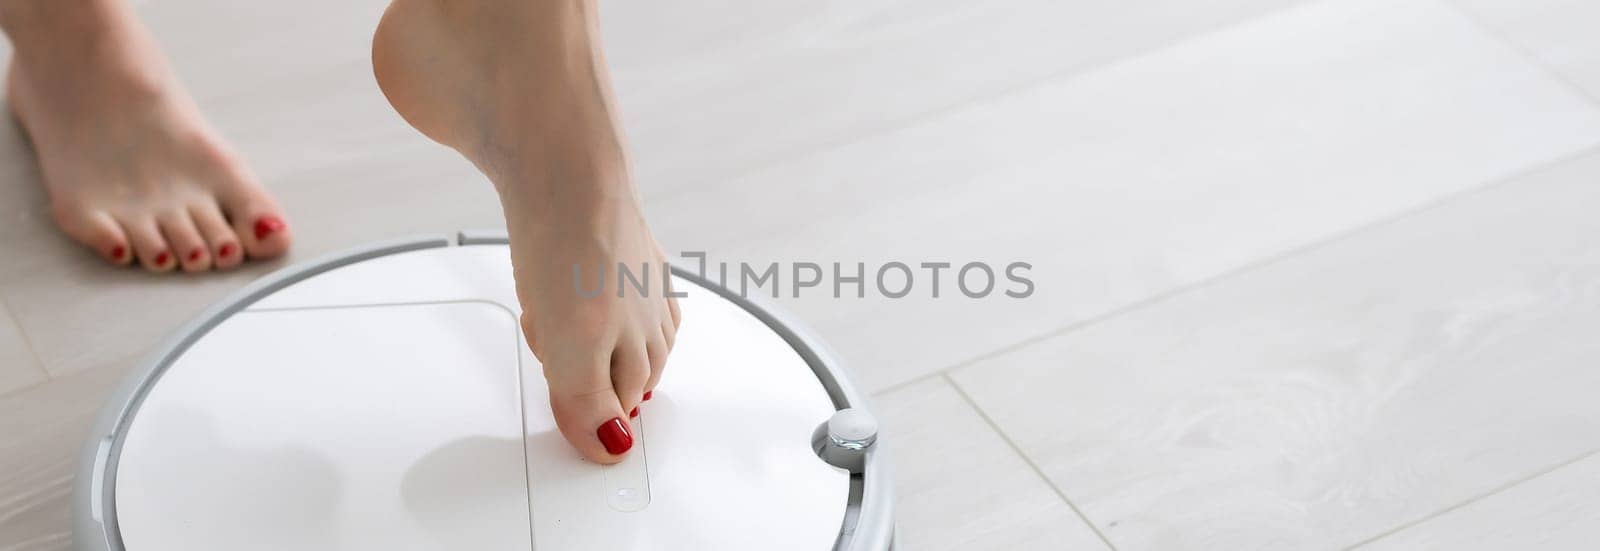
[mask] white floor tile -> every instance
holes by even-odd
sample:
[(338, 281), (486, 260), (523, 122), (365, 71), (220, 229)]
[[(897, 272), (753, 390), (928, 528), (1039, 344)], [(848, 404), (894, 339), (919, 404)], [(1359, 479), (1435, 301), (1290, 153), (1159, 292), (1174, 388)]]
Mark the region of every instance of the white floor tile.
[(928, 284), (906, 299), (835, 300), (824, 296), (786, 301), (819, 328), (877, 389), (1345, 231), (1600, 143), (1600, 111), (1446, 6), (1428, 0), (1358, 0), (1305, 5), (1070, 79), (1060, 80), (936, 118), (911, 128), (854, 143), (648, 205), (664, 244), (673, 249), (706, 250), (730, 260), (911, 262), (1029, 261), (1037, 292), (1028, 299), (965, 300), (944, 279), (943, 299), (930, 299)]
[(1129, 2), (1064, 2), (1057, 0), (1000, 0), (977, 3), (961, 0), (826, 0), (800, 3), (784, 0), (658, 2), (653, 0), (601, 2), (605, 38), (640, 186), (647, 196), (683, 190), (810, 150), (902, 124), (926, 114), (1047, 78), (1147, 50), (1296, 3), (1300, 0), (1223, 0), (1200, 3), (1181, 0)]
[(373, 81), (370, 65), (371, 38), (388, 0), (346, 0), (334, 3), (321, 2), (175, 1), (137, 2), (135, 11), (150, 31), (193, 96), (206, 108), (218, 100), (266, 89), (284, 90), (286, 84), (341, 71)]
[(1332, 548), (1358, 542), (1600, 447), (1600, 372), (1594, 369), (1600, 345), (1591, 335), (1600, 324), (1600, 224), (1592, 209), (1600, 197), (1600, 157), (1597, 153), (1440, 206), (955, 372), (954, 379), (1120, 549), (1246, 548)]
[(1600, 4), (1589, 0), (1452, 0), (1487, 27), (1551, 69), (1561, 74), (1585, 90), (1590, 97), (1600, 102), (1600, 32), (1595, 31), (1600, 22)]
[(1388, 536), (1360, 548), (1364, 550), (1406, 550), (1429, 549), (1447, 550), (1564, 549), (1575, 550), (1593, 548), (1600, 539), (1600, 456), (1590, 456), (1584, 460), (1568, 465)]
[(897, 528), (896, 543), (900, 549), (926, 550), (1107, 549), (1100, 539), (942, 377), (918, 382), (874, 398), (874, 404), (883, 424), (882, 431), (894, 465)]

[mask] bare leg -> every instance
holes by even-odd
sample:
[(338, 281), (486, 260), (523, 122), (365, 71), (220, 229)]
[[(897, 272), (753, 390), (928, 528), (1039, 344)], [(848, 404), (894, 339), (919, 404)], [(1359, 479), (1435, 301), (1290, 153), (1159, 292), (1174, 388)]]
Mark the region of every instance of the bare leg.
[(32, 141), (41, 167), (56, 222), (66, 233), (116, 265), (137, 261), (151, 271), (198, 271), (236, 266), (246, 258), (268, 258), (285, 252), (291, 240), (281, 211), (227, 144), (211, 128), (174, 77), (150, 36), (124, 3), (116, 0), (0, 0), (0, 26), (15, 46), (8, 78), (7, 100)]
[(632, 432), (629, 413), (656, 384), (679, 325), (677, 305), (657, 288), (648, 296), (617, 297), (614, 278), (601, 295), (584, 299), (573, 286), (573, 265), (583, 266), (591, 275), (598, 266), (651, 266), (659, 286), (664, 257), (644, 221), (629, 175), (608, 77), (600, 51), (593, 0), (512, 1), (508, 0), (394, 0), (374, 37), (373, 63), (380, 86), (398, 112), (425, 135), (461, 152), (487, 175), (498, 189), (508, 225), (518, 294), (524, 310), (522, 326), (534, 352), (545, 366), (555, 418), (565, 437), (588, 458), (603, 463), (615, 463), (632, 443), (617, 432)]

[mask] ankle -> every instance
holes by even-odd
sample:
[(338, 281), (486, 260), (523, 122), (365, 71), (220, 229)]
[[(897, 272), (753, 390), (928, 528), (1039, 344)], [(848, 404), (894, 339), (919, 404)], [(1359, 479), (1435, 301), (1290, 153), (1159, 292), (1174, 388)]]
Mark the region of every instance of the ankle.
[(56, 73), (80, 85), (85, 81), (116, 85), (118, 90), (134, 89), (127, 93), (158, 89), (165, 67), (152, 40), (125, 2), (110, 0), (54, 1), (41, 2), (32, 1), (0, 0), (0, 24), (13, 46), (13, 66), (34, 81)]
[[(591, 215), (618, 210), (618, 206), (636, 204), (636, 194), (629, 175), (627, 162), (619, 146), (606, 144), (587, 144), (580, 139), (565, 143), (529, 145), (503, 150), (488, 157), (472, 157), (493, 183), (503, 202), (529, 206), (537, 210), (559, 211), (560, 215), (572, 214)], [(545, 212), (546, 217), (558, 212)]]
[(121, 41), (132, 23), (136, 24), (135, 16), (123, 2), (110, 0), (44, 1), (16, 0), (0, 0), (0, 25), (12, 44), (15, 58), (19, 60), (35, 59), (42, 60), (79, 61), (70, 58), (108, 49), (107, 44)]

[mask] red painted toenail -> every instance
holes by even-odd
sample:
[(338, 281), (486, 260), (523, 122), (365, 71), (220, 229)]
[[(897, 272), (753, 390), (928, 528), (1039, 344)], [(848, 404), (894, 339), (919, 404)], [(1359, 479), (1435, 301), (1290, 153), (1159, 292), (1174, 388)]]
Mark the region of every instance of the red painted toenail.
[(110, 255), (113, 260), (122, 261), (126, 253), (126, 248), (121, 245), (116, 245), (110, 250)]
[(194, 248), (188, 256), (188, 261), (192, 263), (200, 260), (204, 253), (203, 249), (199, 248)]
[(218, 253), (219, 257), (226, 258), (231, 256), (234, 250), (234, 245), (231, 243), (226, 243), (221, 246)]
[(630, 411), (630, 417), (637, 417), (639, 414), (639, 410), (637, 406)]
[(270, 215), (261, 217), (257, 220), (254, 226), (254, 232), (257, 239), (262, 239), (269, 235), (283, 230), (286, 226), (282, 220), (276, 216)]
[(633, 443), (633, 438), (621, 418), (612, 418), (597, 429), (597, 435), (608, 452), (613, 455), (619, 455), (628, 451)]
[(653, 392), (654, 391), (646, 391), (643, 396), (643, 401), (647, 401), (651, 399)]
[(160, 251), (154, 259), (154, 264), (159, 267), (160, 266), (164, 266), (170, 258), (170, 254), (166, 251)]

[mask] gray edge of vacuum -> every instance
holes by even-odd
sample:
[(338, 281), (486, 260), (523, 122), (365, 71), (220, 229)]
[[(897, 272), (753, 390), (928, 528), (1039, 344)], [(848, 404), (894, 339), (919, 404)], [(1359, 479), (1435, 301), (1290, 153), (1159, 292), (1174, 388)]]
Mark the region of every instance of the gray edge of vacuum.
[[(78, 461), (72, 500), (73, 547), (81, 551), (124, 550), (115, 519), (115, 472), (125, 430), (146, 392), (168, 365), (220, 322), (266, 296), (299, 281), (336, 268), (382, 256), (423, 249), (462, 245), (508, 244), (504, 231), (470, 230), (459, 232), (454, 241), (445, 236), (425, 236), (401, 239), (329, 254), (265, 275), (213, 305), (180, 328), (134, 368), (101, 409)], [(839, 371), (843, 368), (834, 355), (792, 315), (758, 299), (743, 297), (675, 264), (673, 273), (734, 302), (775, 331), (809, 363), (838, 409), (867, 407), (863, 397)], [(860, 503), (848, 510), (835, 550), (890, 550), (894, 534), (893, 505), (889, 470), (882, 435), (865, 462)], [(102, 520), (93, 517), (97, 497)], [(99, 485), (98, 497), (92, 490)]]

